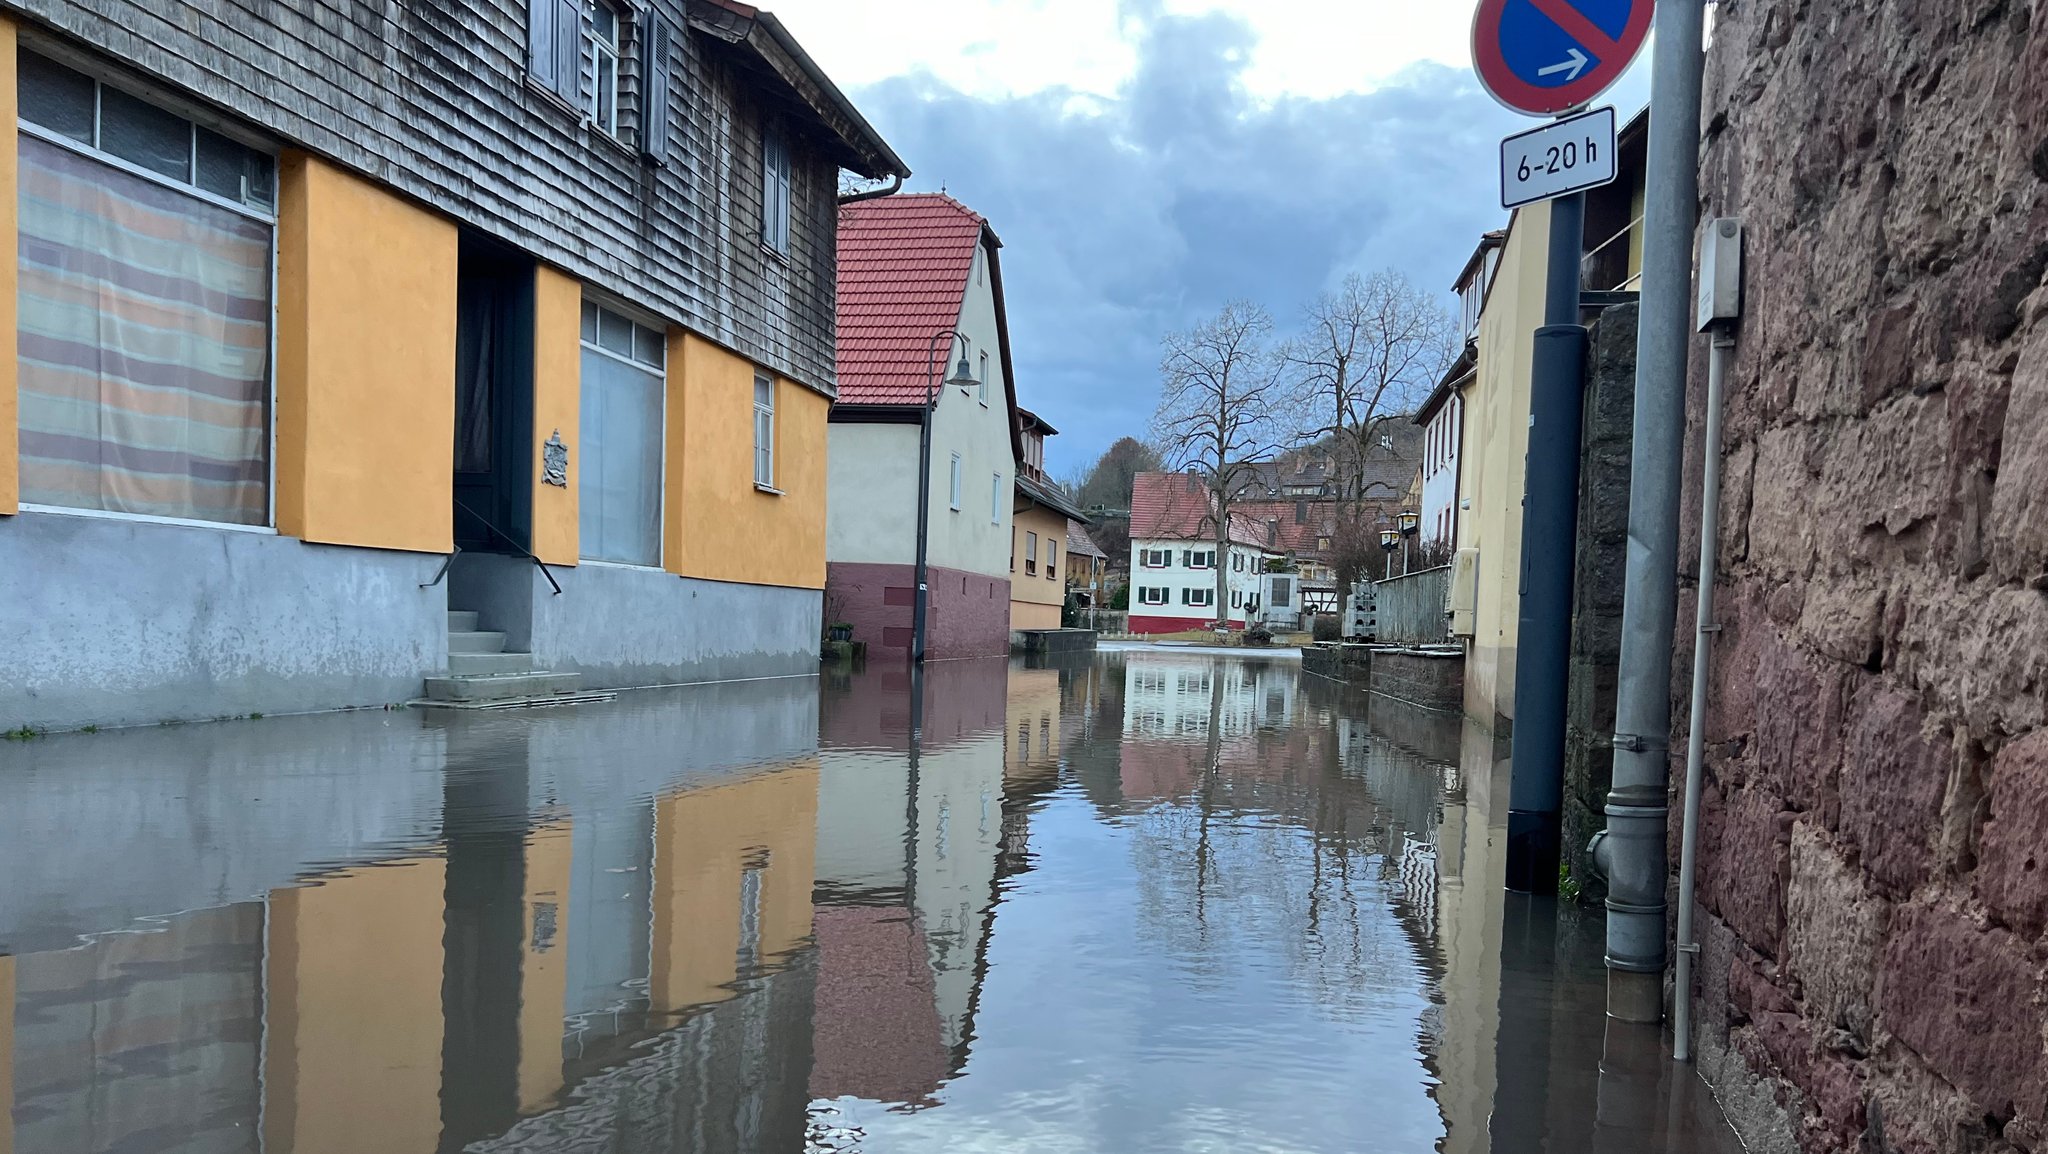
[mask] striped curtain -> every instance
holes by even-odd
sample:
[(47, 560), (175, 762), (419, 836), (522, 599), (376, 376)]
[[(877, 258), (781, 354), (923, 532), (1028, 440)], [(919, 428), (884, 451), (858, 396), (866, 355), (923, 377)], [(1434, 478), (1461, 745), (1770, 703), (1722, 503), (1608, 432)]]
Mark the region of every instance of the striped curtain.
[(19, 392), (21, 500), (29, 503), (252, 525), (268, 523), (271, 226), (124, 172), (38, 138), (20, 136)]

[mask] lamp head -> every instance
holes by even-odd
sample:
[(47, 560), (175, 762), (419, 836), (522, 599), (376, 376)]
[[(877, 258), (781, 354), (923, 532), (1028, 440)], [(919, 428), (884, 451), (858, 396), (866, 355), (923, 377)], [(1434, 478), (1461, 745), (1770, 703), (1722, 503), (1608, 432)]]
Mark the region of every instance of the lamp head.
[(953, 376), (948, 379), (947, 384), (964, 388), (974, 388), (978, 383), (964, 351), (955, 369)]

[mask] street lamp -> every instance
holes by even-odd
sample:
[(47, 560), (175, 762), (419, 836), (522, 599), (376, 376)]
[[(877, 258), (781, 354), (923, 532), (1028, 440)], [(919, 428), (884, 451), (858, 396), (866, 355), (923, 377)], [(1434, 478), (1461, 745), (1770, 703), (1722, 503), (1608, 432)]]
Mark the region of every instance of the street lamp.
[(1412, 563), (1412, 548), (1410, 544), (1419, 532), (1420, 518), (1419, 512), (1405, 509), (1397, 514), (1398, 528), (1404, 542), (1403, 557), (1403, 575), (1405, 576)]
[[(928, 550), (933, 416), (945, 389), (936, 382), (940, 364), (936, 353), (942, 339), (950, 344), (963, 338), (957, 330), (949, 328), (932, 334), (928, 347), (927, 397), (921, 408), (920, 456), (916, 550), (912, 664), (922, 665), (926, 654), (926, 625), (928, 613)], [(977, 383), (964, 346), (957, 367), (944, 385), (970, 388)]]
[(1397, 529), (1390, 528), (1382, 530), (1380, 534), (1380, 542), (1387, 559), (1387, 564), (1383, 569), (1383, 574), (1387, 574), (1391, 567), (1391, 556), (1399, 548), (1402, 539)]

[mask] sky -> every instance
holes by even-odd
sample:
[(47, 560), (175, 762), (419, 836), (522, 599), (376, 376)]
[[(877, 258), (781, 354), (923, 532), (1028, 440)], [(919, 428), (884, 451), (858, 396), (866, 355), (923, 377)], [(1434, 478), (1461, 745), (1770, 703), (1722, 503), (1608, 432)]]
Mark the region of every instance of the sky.
[[(1236, 297), (1265, 304), (1283, 330), (1349, 273), (1392, 268), (1451, 303), (1450, 286), (1482, 233), (1507, 221), (1498, 204), (1498, 139), (1533, 124), (1496, 104), (1470, 76), (1470, 6), (1371, 0), (896, 0), (769, 0), (768, 6), (913, 169), (909, 191), (945, 190), (989, 219), (1004, 244), (1001, 256), (1019, 401), (1061, 430), (1046, 446), (1054, 477), (1078, 476), (1118, 436), (1145, 436), (1157, 401), (1158, 347), (1163, 335), (1205, 320)], [(1647, 96), (1647, 54), (1608, 97), (1627, 117)]]

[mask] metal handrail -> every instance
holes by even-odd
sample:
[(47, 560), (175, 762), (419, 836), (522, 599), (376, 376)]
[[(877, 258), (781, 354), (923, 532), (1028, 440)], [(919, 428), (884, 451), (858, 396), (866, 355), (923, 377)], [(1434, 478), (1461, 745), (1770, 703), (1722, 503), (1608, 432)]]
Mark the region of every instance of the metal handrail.
[[(457, 498), (454, 503), (459, 508), (468, 513), (519, 554), (532, 561), (552, 587), (554, 595), (559, 596), (563, 590), (544, 562), (520, 544), (494, 523)], [(460, 546), (456, 544), (433, 581), (419, 587), (429, 588), (440, 583), (445, 577), (456, 555), (461, 552)]]

